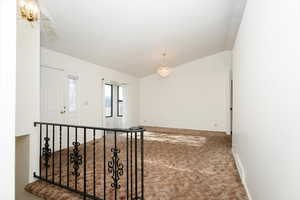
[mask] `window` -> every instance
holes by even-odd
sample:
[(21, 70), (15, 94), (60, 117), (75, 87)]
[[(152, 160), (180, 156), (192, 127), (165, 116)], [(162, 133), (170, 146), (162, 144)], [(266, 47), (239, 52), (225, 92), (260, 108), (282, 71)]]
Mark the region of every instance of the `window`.
[(119, 117), (123, 117), (124, 111), (124, 106), (123, 99), (124, 101), (123, 87), (119, 86), (117, 86), (117, 116)]
[(105, 116), (108, 117), (112, 117), (113, 115), (113, 86), (109, 84), (105, 84)]
[(77, 92), (77, 82), (78, 78), (74, 76), (70, 75), (68, 77), (68, 108), (69, 112), (75, 112), (77, 108), (77, 103), (76, 98), (77, 94), (76, 90)]

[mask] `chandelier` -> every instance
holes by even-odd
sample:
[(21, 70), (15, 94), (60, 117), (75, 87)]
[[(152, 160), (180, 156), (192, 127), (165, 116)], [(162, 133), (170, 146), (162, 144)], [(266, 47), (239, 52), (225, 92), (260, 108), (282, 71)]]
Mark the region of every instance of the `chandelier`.
[(165, 58), (167, 54), (165, 53), (162, 54), (163, 58), (163, 62), (162, 66), (158, 68), (157, 72), (160, 76), (164, 78), (168, 76), (170, 74), (171, 70), (170, 68), (166, 66), (166, 60)]
[(22, 18), (30, 22), (38, 21), (39, 17), (39, 8), (37, 2), (33, 0), (19, 0), (18, 7), (19, 5), (19, 13)]

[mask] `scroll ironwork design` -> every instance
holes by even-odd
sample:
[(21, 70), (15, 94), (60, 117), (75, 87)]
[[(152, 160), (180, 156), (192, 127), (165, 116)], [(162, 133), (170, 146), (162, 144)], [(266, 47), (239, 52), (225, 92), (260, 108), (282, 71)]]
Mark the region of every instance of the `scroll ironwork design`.
[(44, 165), (47, 169), (48, 168), (50, 167), (49, 162), (49, 158), (50, 160), (52, 150), (51, 149), (49, 144), (50, 138), (48, 137), (44, 137), (44, 139), (45, 143), (43, 148), (42, 149), (42, 156), (44, 161)]
[(79, 142), (78, 142), (74, 142), (72, 143), (74, 147), (73, 149), (73, 153), (70, 154), (70, 161), (73, 165), (73, 169), (74, 169), (72, 173), (72, 175), (77, 177), (80, 176), (80, 171), (79, 173), (80, 164), (81, 166), (83, 162), (82, 161), (82, 154), (81, 156), (79, 148), (80, 144)]
[(123, 168), (124, 170), (124, 165), (121, 163), (119, 163), (120, 159), (119, 158), (120, 149), (116, 148), (112, 148), (111, 151), (112, 152), (113, 152), (112, 160), (108, 162), (108, 172), (113, 174), (112, 175), (113, 182), (110, 186), (116, 190), (117, 190), (121, 188), (121, 185), (119, 184), (120, 176), (123, 176), (124, 173)]

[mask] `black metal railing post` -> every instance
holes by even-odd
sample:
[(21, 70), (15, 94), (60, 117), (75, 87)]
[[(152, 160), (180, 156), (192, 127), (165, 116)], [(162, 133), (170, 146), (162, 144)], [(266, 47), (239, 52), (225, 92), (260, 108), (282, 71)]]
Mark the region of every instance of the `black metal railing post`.
[(86, 178), (86, 174), (87, 160), (87, 155), (86, 140), (86, 128), (84, 128), (84, 200), (86, 200), (87, 189), (86, 180), (87, 182)]
[[(73, 152), (76, 152), (74, 150), (75, 150), (78, 144), (78, 137), (77, 139), (78, 135), (77, 128), (75, 130), (75, 141)], [(73, 168), (75, 169), (73, 170), (75, 170), (73, 175), (75, 176), (75, 190), (77, 190), (77, 178), (78, 176), (77, 175), (78, 171), (77, 173), (78, 168), (76, 171), (76, 167), (74, 168), (75, 164), (74, 164)]]
[[(117, 171), (118, 165), (117, 167), (118, 163), (115, 163), (114, 168), (114, 176), (113, 174), (114, 178), (113, 176), (115, 195), (115, 200), (117, 200), (117, 195), (118, 183), (119, 185), (117, 177), (118, 175), (117, 173), (119, 172)], [(113, 154), (115, 161), (117, 161), (115, 160), (119, 158), (116, 158), (117, 155), (117, 134), (115, 130), (114, 133), (114, 156)]]
[(138, 152), (137, 147), (137, 132), (135, 132), (135, 199), (139, 198), (138, 197), (138, 170), (137, 168), (138, 166), (137, 161), (138, 163), (137, 154), (137, 150)]
[(144, 200), (144, 132), (143, 130), (140, 132), (141, 136), (140, 134), (141, 140), (141, 199)]
[(131, 195), (131, 199), (133, 199), (133, 168), (132, 157), (133, 159), (132, 150), (133, 146), (132, 145), (132, 141), (133, 137), (132, 136), (132, 132), (130, 132), (130, 172), (131, 170), (130, 175), (131, 175), (130, 182), (131, 182), (130, 184), (130, 188), (131, 192), (130, 190)]
[(105, 190), (103, 192), (104, 196), (104, 200), (106, 200), (106, 132), (104, 129), (103, 134), (103, 152), (104, 154), (103, 159), (104, 157), (103, 161), (104, 175), (103, 181), (104, 181), (103, 189)]
[[(39, 175), (42, 176), (41, 172), (42, 174), (42, 125), (40, 125), (40, 139), (39, 154)], [(36, 127), (36, 124), (35, 125)]]
[(129, 200), (129, 140), (128, 136), (129, 138), (129, 134), (130, 133), (126, 132), (126, 194), (127, 200)]
[(70, 128), (71, 127), (67, 126), (67, 187), (69, 187), (69, 170), (70, 172), (69, 168), (70, 162), (69, 154), (70, 154), (69, 148), (70, 144), (69, 141), (70, 134), (69, 136), (70, 132)]
[(55, 127), (53, 124), (52, 128), (53, 126), (52, 135), (53, 133), (52, 138), (52, 150), (53, 148), (52, 157), (52, 181), (54, 184), (55, 180), (54, 176), (55, 174), (55, 159), (54, 161), (55, 157), (55, 153), (54, 155), (55, 151)]
[(96, 157), (95, 159), (96, 155), (96, 145), (95, 136), (96, 132), (95, 134), (95, 128), (93, 131), (93, 195), (95, 199), (96, 195)]
[(61, 181), (62, 177), (62, 126), (59, 126), (59, 184), (61, 184), (62, 180)]

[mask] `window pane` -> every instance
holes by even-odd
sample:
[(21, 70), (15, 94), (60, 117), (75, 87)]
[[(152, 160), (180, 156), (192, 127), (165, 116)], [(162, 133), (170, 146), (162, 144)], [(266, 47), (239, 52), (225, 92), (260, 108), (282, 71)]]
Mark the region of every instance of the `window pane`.
[(72, 79), (68, 79), (68, 85), (69, 95), (68, 93), (69, 99), (68, 97), (69, 101), (69, 112), (73, 112), (76, 111), (76, 80)]
[(119, 96), (118, 94), (118, 100), (123, 100), (124, 96), (123, 98), (123, 87), (119, 86), (118, 85), (118, 90), (119, 94), (118, 92)]
[(118, 99), (117, 101), (118, 105), (117, 109), (118, 107), (117, 114), (120, 118), (121, 116), (122, 118), (124, 110), (123, 106), (124, 108), (123, 102), (124, 98), (123, 91), (123, 87), (119, 86), (117, 88), (118, 95)]
[(110, 117), (112, 116), (112, 86), (110, 85), (105, 85), (105, 116)]

